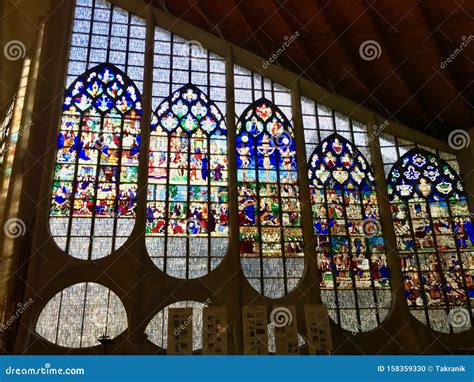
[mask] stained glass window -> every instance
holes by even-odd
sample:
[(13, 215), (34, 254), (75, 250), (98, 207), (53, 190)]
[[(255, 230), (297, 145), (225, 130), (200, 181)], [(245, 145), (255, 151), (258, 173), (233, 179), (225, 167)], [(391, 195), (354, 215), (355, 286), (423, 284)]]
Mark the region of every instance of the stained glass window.
[(67, 85), (60, 133), (58, 139), (58, 150), (53, 189), (53, 198), (50, 213), (50, 231), (57, 245), (69, 255), (83, 259), (96, 259), (108, 255), (123, 244), (133, 229), (138, 163), (138, 151), (141, 108), (140, 92), (143, 80), (145, 21), (103, 0), (78, 0), (76, 4), (67, 74)]
[(413, 316), (433, 329), (445, 333), (464, 331), (472, 327), (472, 304), (474, 300), (474, 230), (461, 180), (452, 167), (439, 157), (421, 148), (413, 148), (400, 157), (394, 165), (388, 175), (388, 188), (391, 199), (392, 216), (397, 236), (397, 243), (404, 280), (405, 293), (410, 310)]
[(414, 147), (418, 147), (435, 155), (444, 160), (458, 173), (460, 170), (456, 155), (423, 145), (417, 144), (412, 141), (390, 135), (390, 134), (383, 133), (379, 135), (379, 139), (384, 167), (385, 175), (387, 176), (398, 159)]
[(60, 346), (74, 348), (82, 348), (100, 345), (99, 337), (104, 336), (112, 339), (127, 329), (127, 315), (122, 303), (116, 294), (107, 288), (99, 284), (88, 282), (73, 285), (58, 293), (45, 305), (40, 314), (35, 329), (38, 334), (48, 341)]
[(207, 50), (197, 40), (187, 40), (159, 27), (155, 27), (155, 38), (153, 84), (153, 109), (155, 110), (164, 99), (168, 98), (170, 94), (181, 87), (190, 83), (202, 90), (215, 104), (225, 117), (226, 111), (225, 59)]
[(247, 69), (239, 65), (234, 65), (235, 111), (237, 119), (242, 114), (249, 104), (261, 98), (265, 98), (271, 101), (278, 106), (281, 112), (291, 121), (293, 117), (292, 113), (291, 90), (273, 81)]
[(354, 333), (368, 331), (378, 326), (388, 316), (391, 300), (388, 270), (381, 229), (373, 175), (370, 165), (369, 139), (365, 125), (309, 98), (302, 97), (302, 107), (306, 153), (308, 161), (314, 231), (317, 242), (317, 256), (322, 278), (320, 287), (322, 300), (327, 307), (331, 318), (343, 328)]
[(240, 245), (241, 265), (247, 280), (257, 291), (270, 298), (279, 298), (295, 289), (304, 272), (304, 258), (300, 208), (295, 145), (292, 125), (280, 110), (269, 100), (262, 98), (251, 105), (244, 111), (237, 126), (237, 169), (239, 201)]
[(96, 259), (107, 255), (122, 245), (133, 228), (136, 203), (141, 105), (140, 93), (131, 80), (117, 68), (108, 64), (102, 64), (88, 71), (73, 82), (66, 92), (61, 127), (57, 142), (57, 156), (50, 213), (50, 228), (56, 243), (71, 256), (83, 259)]
[(203, 310), (207, 305), (204, 303), (193, 301), (180, 301), (175, 303), (174, 303), (167, 306), (156, 314), (149, 323), (145, 331), (145, 333), (150, 341), (162, 349), (166, 349), (168, 341), (168, 313), (170, 308), (192, 308), (192, 319), (189, 321), (192, 326), (193, 340), (193, 352), (202, 349), (203, 332)]
[(161, 28), (155, 27), (155, 52), (153, 82), (153, 103), (155, 110), (153, 118), (150, 146), (148, 200), (147, 209), (146, 244), (148, 252), (157, 267), (174, 277), (188, 279), (204, 276), (218, 266), (226, 254), (228, 244), (227, 145), (225, 118), (226, 105), (225, 98), (225, 59), (203, 48), (199, 42), (186, 40)]
[(158, 107), (153, 117), (150, 143), (148, 201), (147, 208), (147, 248), (156, 265), (171, 276), (182, 278), (194, 278), (203, 276), (218, 265), (224, 256), (227, 244), (229, 216), (227, 190), (227, 150), (226, 127), (223, 115), (214, 103), (198, 88), (190, 84), (182, 87), (175, 92)]
[(352, 142), (366, 159), (370, 164), (371, 158), (369, 143), (369, 138), (366, 126), (362, 123), (313, 100), (306, 97), (301, 97), (302, 112), (306, 152), (307, 161), (309, 159), (317, 145), (323, 140), (336, 132), (341, 136)]
[(347, 139), (335, 133), (322, 141), (314, 150), (309, 160), (309, 173), (314, 230), (316, 236), (318, 265), (322, 274), (321, 295), (324, 303), (328, 306), (331, 317), (345, 329), (355, 332), (367, 331), (376, 327), (385, 319), (389, 301), (390, 289), (388, 269), (381, 229), (373, 175), (367, 160)]

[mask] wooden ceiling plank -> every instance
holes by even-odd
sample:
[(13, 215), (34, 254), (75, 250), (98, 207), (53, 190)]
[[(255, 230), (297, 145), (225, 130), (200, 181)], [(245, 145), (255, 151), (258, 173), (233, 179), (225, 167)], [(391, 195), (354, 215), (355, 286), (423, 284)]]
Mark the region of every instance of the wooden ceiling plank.
[[(412, 99), (415, 103), (424, 121), (428, 124), (431, 119), (429, 117), (430, 113), (427, 111), (428, 109), (418, 90), (413, 85), (406, 74), (403, 69), (403, 61), (396, 61), (390, 49), (384, 49), (384, 52), (391, 67), (391, 72), (395, 73), (410, 94)], [(371, 4), (367, 4), (365, 1), (361, 1), (362, 6), (366, 6), (368, 18), (373, 31), (375, 32), (376, 40), (381, 42), (383, 47), (388, 47), (387, 38), (386, 34), (378, 25), (375, 21), (377, 18), (376, 13)]]
[(317, 9), (316, 12), (321, 15), (331, 33), (334, 44), (337, 44), (344, 56), (356, 73), (359, 83), (366, 93), (366, 99), (370, 98), (373, 102), (373, 107), (377, 109), (382, 115), (389, 115), (392, 119), (397, 120), (388, 109), (382, 106), (380, 100), (370, 91), (370, 87), (367, 80), (363, 74), (362, 76), (362, 71), (358, 69), (359, 64), (356, 63), (356, 58), (351, 54), (347, 44), (341, 36), (335, 29), (326, 9), (327, 5), (323, 4), (321, 0), (314, 0), (314, 3)]
[(219, 36), (220, 37), (224, 40), (227, 40), (226, 39), (220, 27), (219, 28), (219, 23), (215, 23), (211, 21), (208, 17), (206, 13), (202, 8), (202, 2), (196, 1), (194, 5), (193, 5), (196, 9), (197, 11), (202, 17), (206, 22), (210, 28), (210, 32), (213, 33), (216, 31)]
[[(325, 72), (321, 68), (317, 63), (317, 60), (313, 60), (307, 55), (306, 50), (301, 44), (298, 37), (294, 43), (296, 48), (305, 60), (306, 61), (304, 65), (310, 70), (310, 78), (316, 78), (320, 85), (328, 87), (328, 84), (321, 74)], [(284, 16), (280, 10), (280, 9), (284, 8), (283, 5), (276, 4), (274, 0), (270, 0), (277, 15), (282, 20), (282, 24), (286, 31), (286, 35), (289, 39), (297, 30), (299, 34), (300, 33), (297, 29), (293, 31), (293, 28), (291, 28), (287, 21), (287, 17)], [(299, 64), (295, 62), (295, 65), (299, 66)]]
[(232, 5), (232, 9), (235, 9), (238, 13), (243, 21), (244, 26), (248, 29), (250, 33), (250, 37), (247, 40), (251, 39), (258, 45), (262, 52), (267, 55), (270, 54), (259, 39), (254, 31), (254, 28), (249, 24), (242, 11), (240, 5), (243, 2), (240, 0), (233, 0)]
[[(425, 15), (426, 13), (426, 7), (422, 1), (416, 1), (415, 9), (419, 16), (423, 27), (428, 37), (432, 43), (434, 52), (436, 56), (436, 58), (441, 64), (444, 60), (441, 52), (439, 34), (440, 36), (439, 28), (433, 26), (429, 21)], [(452, 87), (459, 95), (462, 100), (464, 105), (465, 105), (466, 111), (469, 115), (471, 120), (471, 126), (474, 121), (474, 112), (471, 106), (467, 101), (462, 92), (466, 89), (461, 84), (456, 78), (452, 71), (452, 65), (447, 65), (445, 69), (446, 76), (443, 76)]]

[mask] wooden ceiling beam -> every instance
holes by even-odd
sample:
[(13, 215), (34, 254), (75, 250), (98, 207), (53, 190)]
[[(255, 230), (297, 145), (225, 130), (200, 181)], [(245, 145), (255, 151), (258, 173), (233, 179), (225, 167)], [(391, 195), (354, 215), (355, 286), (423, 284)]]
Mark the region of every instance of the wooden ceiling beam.
[(335, 29), (326, 9), (328, 4), (323, 4), (322, 0), (314, 0), (314, 3), (317, 9), (316, 12), (321, 15), (321, 16), (327, 25), (331, 33), (332, 37), (333, 43), (338, 45), (340, 49), (351, 66), (355, 70), (358, 80), (358, 82), (366, 93), (366, 99), (370, 98), (373, 102), (373, 107), (379, 111), (383, 115), (389, 115), (391, 119), (398, 120), (386, 107), (384, 107), (380, 100), (370, 91), (370, 87), (367, 78), (361, 74), (365, 71), (357, 69), (361, 65), (356, 62), (361, 58), (358, 56), (356, 57), (350, 53), (350, 49), (343, 36), (347, 29), (341, 33), (338, 33)]
[[(440, 35), (439, 28), (432, 26), (426, 16), (426, 6), (420, 1), (415, 0), (416, 2), (415, 9), (418, 14), (424, 29), (427, 35), (427, 39), (430, 39), (433, 46), (433, 50), (437, 60), (441, 64), (444, 60), (440, 47), (440, 40), (438, 36)], [(469, 103), (463, 93), (465, 89), (456, 78), (452, 71), (452, 65), (448, 65), (443, 69), (447, 76), (443, 76), (448, 83), (458, 93), (464, 104), (467, 112), (470, 117), (472, 126), (474, 120), (474, 112), (471, 105)]]
[[(309, 75), (310, 79), (315, 79), (322, 86), (328, 87), (328, 83), (321, 74), (325, 72), (322, 69), (317, 63), (317, 58), (315, 61), (309, 57), (306, 52), (307, 50), (301, 45), (300, 40), (298, 35), (294, 43), (296, 48), (305, 60), (304, 64), (310, 71)], [(298, 30), (298, 28), (293, 28), (288, 24), (287, 20), (288, 18), (279, 10), (283, 9), (284, 13), (289, 12), (284, 8), (284, 4), (276, 4), (274, 0), (268, 0), (272, 3), (274, 11), (278, 16), (281, 20), (281, 25), (283, 25), (286, 31), (286, 35), (290, 38), (297, 30), (300, 34), (303, 32)], [(288, 58), (300, 69), (300, 64), (292, 60), (288, 54)], [(306, 69), (302, 69), (302, 73), (306, 72)], [(324, 77), (328, 78), (327, 76)]]
[(222, 40), (227, 40), (224, 35), (221, 28), (220, 29), (219, 23), (215, 23), (210, 20), (207, 16), (205, 11), (202, 8), (202, 2), (196, 1), (193, 5), (196, 9), (197, 11), (206, 22), (210, 28), (210, 32), (213, 33), (216, 31), (220, 38), (224, 39)]
[[(248, 29), (250, 33), (250, 37), (245, 41), (243, 42), (244, 44), (251, 39), (258, 45), (262, 53), (263, 51), (265, 55), (266, 55), (270, 54), (261, 42), (257, 37), (254, 28), (251, 27), (241, 10), (240, 5), (243, 2), (240, 0), (233, 0), (232, 3), (232, 9), (235, 9), (238, 13), (243, 21), (243, 25)], [(253, 52), (257, 54), (259, 53), (257, 52)]]
[[(404, 61), (396, 60), (390, 49), (384, 49), (383, 52), (386, 56), (391, 68), (391, 72), (395, 73), (403, 85), (411, 95), (412, 100), (414, 101), (422, 117), (426, 124), (430, 123), (429, 113), (426, 105), (417, 88), (416, 89), (408, 77), (403, 68), (404, 64)], [(361, 5), (366, 7), (369, 20), (371, 27), (375, 33), (376, 41), (380, 41), (383, 47), (388, 47), (387, 38), (387, 34), (379, 26), (376, 22), (377, 17), (374, 9), (371, 4), (366, 3), (365, 1), (361, 0)]]

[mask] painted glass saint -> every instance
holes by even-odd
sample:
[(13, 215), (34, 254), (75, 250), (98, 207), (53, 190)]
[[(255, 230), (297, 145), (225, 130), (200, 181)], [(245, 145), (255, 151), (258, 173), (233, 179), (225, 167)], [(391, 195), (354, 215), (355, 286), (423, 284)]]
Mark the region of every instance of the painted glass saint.
[(57, 141), (57, 156), (54, 176), (50, 214), (50, 228), (56, 243), (69, 255), (83, 259), (96, 259), (107, 255), (122, 245), (133, 229), (135, 217), (140, 136), (141, 96), (139, 91), (131, 80), (115, 66), (110, 64), (102, 64), (89, 70), (75, 80), (66, 91), (60, 132)]
[(179, 89), (161, 103), (154, 114), (151, 129), (148, 181), (148, 200), (146, 214), (146, 243), (149, 254), (158, 267), (170, 275), (179, 278), (196, 278), (204, 275), (218, 266), (227, 251), (229, 215), (227, 189), (227, 143), (225, 119), (215, 104), (198, 87), (188, 84)]
[(261, 98), (248, 107), (241, 116), (237, 128), (237, 171), (238, 180), (241, 266), (251, 286), (266, 297), (275, 298), (281, 297), (290, 292), (296, 287), (304, 271), (304, 258), (296, 158), (296, 153), (292, 125), (279, 109), (267, 99)]
[(309, 174), (314, 230), (317, 242), (317, 259), (322, 278), (320, 286), (323, 302), (327, 305), (331, 317), (345, 329), (355, 333), (367, 331), (375, 328), (386, 318), (390, 304), (390, 291), (389, 274), (379, 218), (379, 213), (372, 170), (363, 155), (346, 139), (335, 132), (326, 138), (314, 149), (309, 159)]
[(404, 280), (405, 293), (410, 312), (419, 320), (433, 329), (445, 333), (464, 331), (472, 327), (472, 305), (474, 301), (474, 226), (471, 219), (461, 180), (454, 170), (446, 162), (435, 155), (419, 148), (414, 148), (403, 155), (393, 166), (388, 176), (389, 194), (391, 198), (391, 211), (397, 237), (397, 243)]

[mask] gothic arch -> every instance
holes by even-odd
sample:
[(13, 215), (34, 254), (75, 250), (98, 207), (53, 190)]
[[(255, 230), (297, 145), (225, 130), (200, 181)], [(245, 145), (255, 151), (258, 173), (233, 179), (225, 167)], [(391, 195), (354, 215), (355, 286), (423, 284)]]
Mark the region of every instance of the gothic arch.
[(322, 277), (320, 288), (323, 302), (327, 305), (331, 318), (344, 329), (357, 333), (374, 329), (386, 318), (391, 301), (389, 275), (379, 217), (373, 174), (368, 162), (355, 146), (339, 134), (334, 133), (322, 141), (314, 150), (309, 159), (309, 175), (314, 231), (317, 242), (317, 258)]
[(229, 216), (227, 190), (227, 147), (226, 126), (224, 117), (216, 105), (198, 87), (188, 83), (174, 92), (159, 105), (154, 113), (151, 128), (148, 180), (148, 194), (146, 232), (146, 244), (148, 252), (157, 267), (171, 276), (184, 279), (198, 278), (207, 274), (218, 266), (227, 252)]
[(278, 298), (287, 294), (295, 288), (301, 279), (305, 268), (297, 172), (296, 153), (293, 128), (291, 124), (278, 107), (265, 98), (261, 98), (246, 108), (239, 120), (237, 127), (237, 171), (239, 198), (240, 244), (241, 265), (245, 276), (255, 290), (267, 297)]
[(388, 189), (391, 200), (391, 211), (396, 233), (407, 301), (411, 314), (424, 324), (437, 331), (447, 333), (464, 331), (472, 328), (472, 306), (474, 299), (473, 277), (474, 273), (474, 230), (461, 180), (454, 170), (442, 159), (431, 153), (419, 148), (414, 148), (403, 155), (393, 166), (388, 176)]
[(54, 176), (49, 225), (51, 233), (57, 245), (71, 256), (85, 260), (101, 258), (110, 254), (124, 243), (132, 231), (135, 221), (136, 195), (138, 175), (138, 161), (140, 140), (141, 96), (139, 90), (126, 74), (112, 64), (103, 63), (87, 71), (76, 79), (66, 90), (60, 131), (57, 142), (58, 149)]

